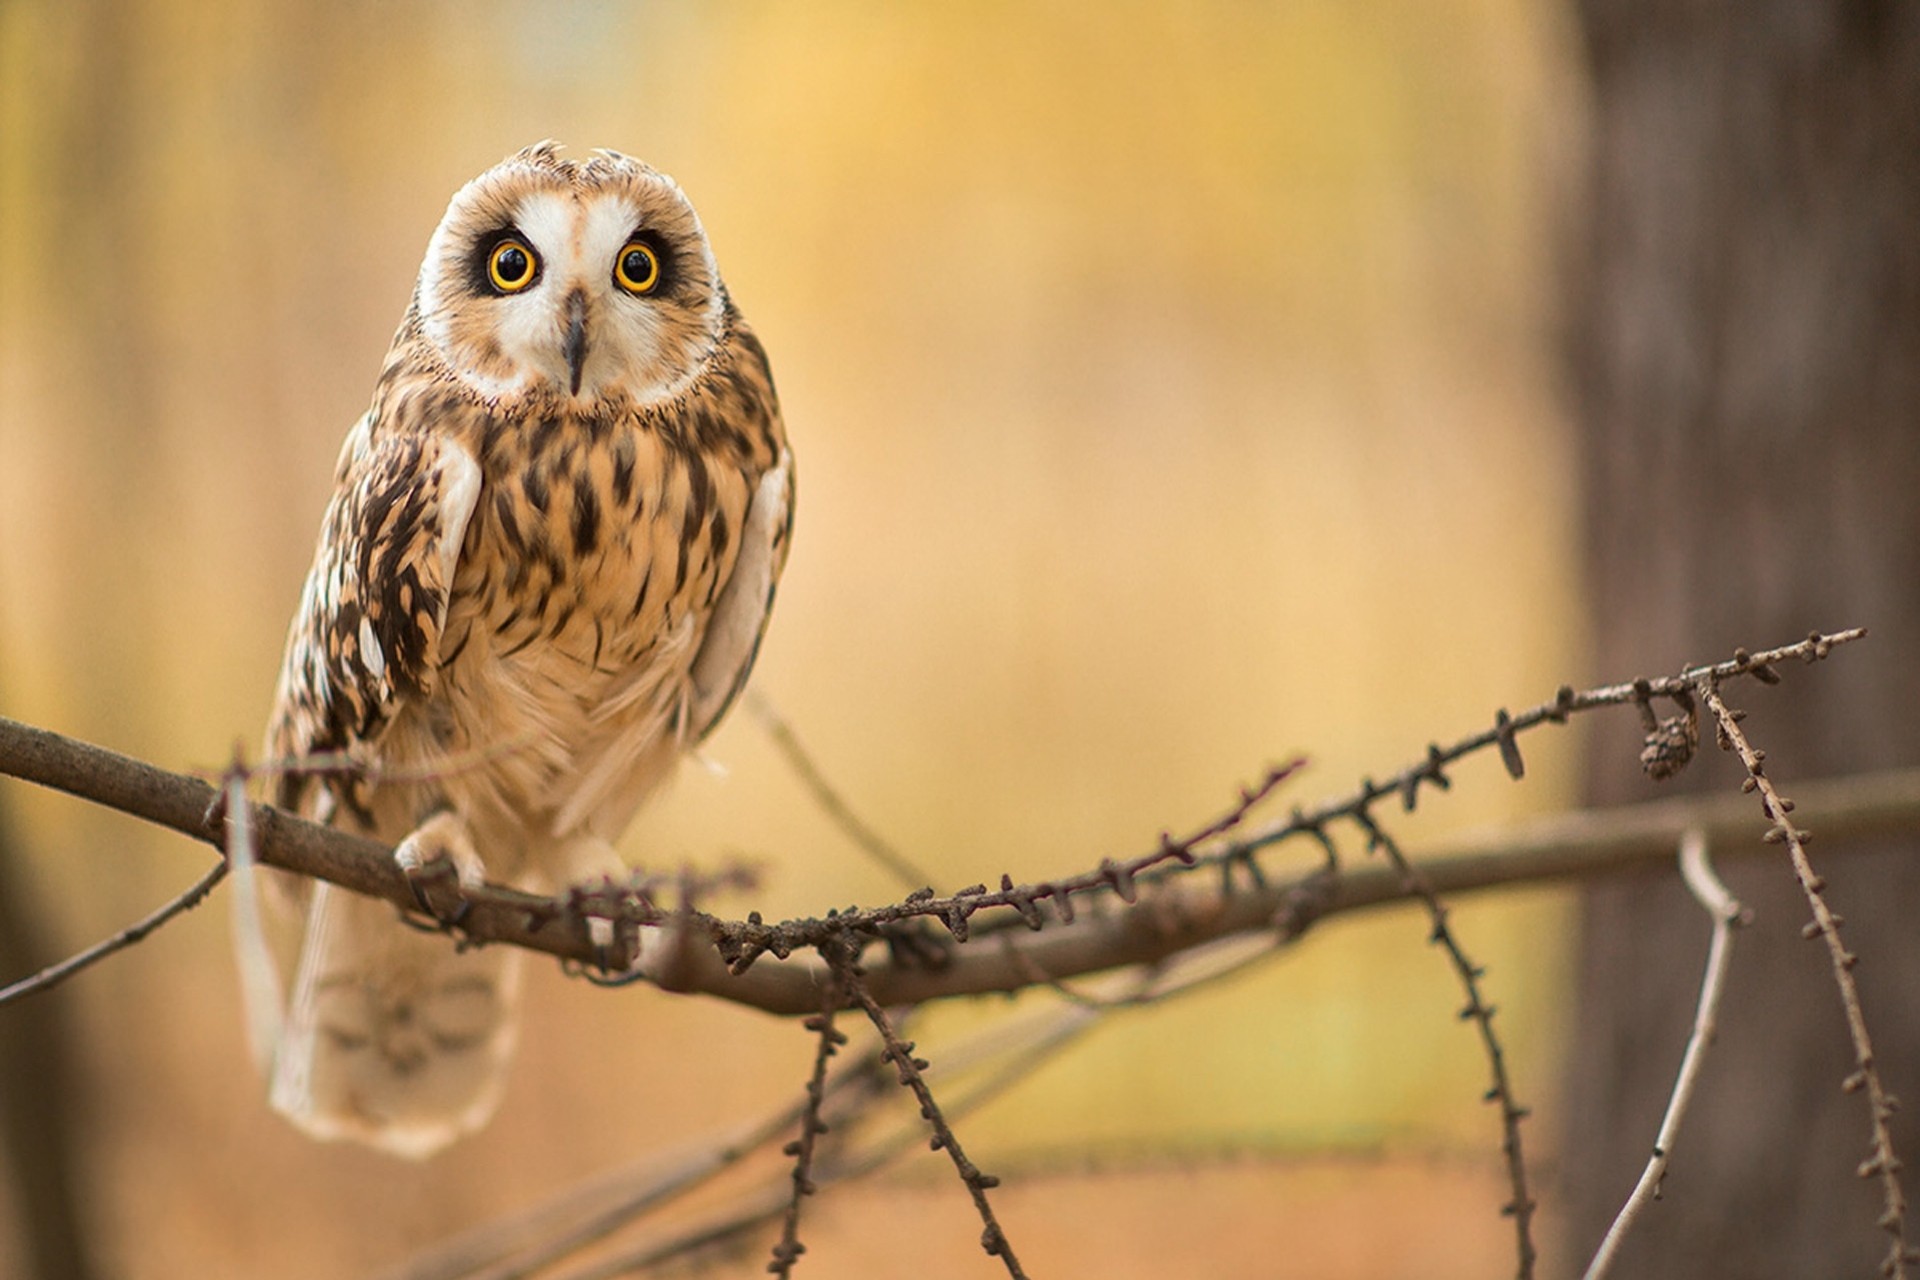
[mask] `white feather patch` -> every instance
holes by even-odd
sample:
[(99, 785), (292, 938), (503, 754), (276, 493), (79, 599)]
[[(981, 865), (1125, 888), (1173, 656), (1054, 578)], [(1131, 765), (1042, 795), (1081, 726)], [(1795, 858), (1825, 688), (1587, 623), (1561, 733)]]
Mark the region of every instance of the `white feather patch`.
[(777, 567), (777, 546), (788, 519), (790, 455), (783, 452), (780, 462), (763, 476), (747, 510), (739, 552), (733, 571), (719, 597), (702, 644), (691, 669), (690, 737), (696, 742), (710, 732), (747, 679), (771, 605)]
[[(481, 468), (473, 455), (449, 441), (440, 445), (437, 468), (442, 487), (439, 508), (439, 541), (437, 550), (440, 562), (441, 579), (450, 600), (458, 559), (464, 542), (466, 529), (479, 497), (482, 484)], [(443, 601), (438, 622), (444, 628), (447, 603)]]

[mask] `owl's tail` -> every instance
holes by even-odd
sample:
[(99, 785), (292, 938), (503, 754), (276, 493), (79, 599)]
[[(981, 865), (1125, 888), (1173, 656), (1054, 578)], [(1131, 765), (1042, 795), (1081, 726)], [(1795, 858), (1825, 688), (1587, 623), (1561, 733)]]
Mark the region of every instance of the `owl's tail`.
[(423, 1159), (486, 1123), (498, 1104), (515, 1041), (520, 977), (519, 954), (511, 948), (457, 951), (449, 937), (402, 928), (391, 905), (322, 882), (313, 886), (306, 928), (285, 1016), (270, 1068), (270, 1103), (307, 1133), (320, 1138), (356, 1140), (398, 1155)]

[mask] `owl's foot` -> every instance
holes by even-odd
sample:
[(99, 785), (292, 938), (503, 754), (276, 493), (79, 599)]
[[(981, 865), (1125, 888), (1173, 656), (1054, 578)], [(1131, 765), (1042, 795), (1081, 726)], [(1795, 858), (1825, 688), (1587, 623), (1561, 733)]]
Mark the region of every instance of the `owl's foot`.
[(394, 851), (394, 859), (407, 881), (419, 908), (445, 930), (462, 925), (472, 908), (463, 891), (481, 886), (485, 881), (484, 867), (465, 822), (450, 810), (436, 813), (402, 840)]

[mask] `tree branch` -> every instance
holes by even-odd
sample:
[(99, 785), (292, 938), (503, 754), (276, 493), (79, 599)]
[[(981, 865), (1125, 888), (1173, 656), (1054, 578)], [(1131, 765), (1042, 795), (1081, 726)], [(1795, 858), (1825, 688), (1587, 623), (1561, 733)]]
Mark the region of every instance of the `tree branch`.
[[(888, 908), (770, 926), (657, 907), (644, 892), (613, 889), (547, 898), (491, 884), (468, 892), (460, 930), (470, 941), (520, 946), (590, 967), (606, 960), (623, 967), (632, 957), (597, 949), (586, 924), (591, 913), (688, 932), (687, 945), (674, 948), (670, 989), (708, 994), (788, 1016), (816, 1015), (828, 973), (807, 951), (831, 930), (876, 936), (890, 925), (928, 915), (941, 923), (1002, 907), (999, 919), (982, 916), (976, 931), (1009, 930), (1005, 945), (950, 948), (941, 964), (863, 957), (868, 992), (883, 1006), (1029, 987), (1040, 973), (1053, 982), (1128, 965), (1156, 963), (1199, 944), (1239, 934), (1272, 931), (1289, 941), (1323, 918), (1404, 900), (1408, 895), (1395, 869), (1375, 865), (1204, 890), (1192, 876), (1158, 879), (1125, 873), (1145, 862), (1174, 863), (1169, 847), (1230, 867), (1288, 835), (1308, 834), (1385, 796), (1445, 783), (1440, 766), (1471, 751), (1497, 746), (1511, 769), (1518, 756), (1514, 735), (1581, 710), (1683, 692), (1692, 680), (1775, 675), (1771, 665), (1796, 656), (1810, 661), (1862, 633), (1851, 630), (1681, 673), (1669, 678), (1560, 694), (1539, 709), (1497, 718), (1494, 728), (1428, 755), (1382, 784), (1368, 779), (1349, 795), (1235, 839), (1232, 830), (1257, 794), (1246, 793), (1227, 815), (1181, 843), (1167, 840), (1151, 854), (1067, 879), (936, 897), (925, 893)], [(1730, 797), (1671, 800), (1539, 820), (1490, 836), (1444, 843), (1418, 864), (1436, 892), (1444, 894), (1589, 877), (1665, 863), (1684, 829), (1697, 826), (1728, 856), (1759, 849), (1748, 804)], [(67, 792), (223, 848), (225, 833), (209, 782), (0, 717), (0, 772)], [(333, 882), (413, 911), (417, 901), (384, 845), (256, 803), (249, 813), (259, 862)], [(1905, 770), (1809, 784), (1799, 797), (1833, 837), (1920, 827), (1920, 770)], [(701, 937), (722, 941), (746, 936), (771, 953), (739, 971)], [(1132, 910), (1072, 915), (1070, 892), (1138, 898)]]
[(120, 930), (108, 938), (34, 974), (0, 988), (0, 1006), (58, 984), (79, 971), (120, 950), (136, 944), (180, 913), (197, 906), (227, 874), (227, 862), (217, 861), (193, 884), (144, 918)]
[(1657, 1197), (1686, 1111), (1698, 1080), (1705, 1053), (1714, 1039), (1720, 1001), (1730, 962), (1733, 930), (1746, 922), (1747, 912), (1719, 880), (1708, 861), (1708, 843), (1697, 828), (1682, 836), (1679, 858), (1684, 882), (1713, 922), (1709, 953), (1693, 1024), (1672, 1091), (1646, 1167), (1583, 1274), (1583, 1280), (1604, 1280), (1628, 1231), (1648, 1202)]
[(1698, 689), (1717, 723), (1719, 741), (1723, 749), (1736, 753), (1748, 772), (1745, 791), (1758, 793), (1771, 825), (1764, 838), (1771, 844), (1784, 844), (1814, 918), (1802, 931), (1807, 939), (1825, 938), (1858, 1069), (1842, 1084), (1847, 1093), (1865, 1090), (1869, 1106), (1870, 1155), (1856, 1170), (1861, 1178), (1879, 1178), (1886, 1208), (1877, 1223), (1889, 1236), (1888, 1252), (1880, 1270), (1891, 1280), (1905, 1280), (1909, 1265), (1917, 1261), (1907, 1242), (1905, 1223), (1906, 1199), (1899, 1175), (1902, 1165), (1894, 1150), (1890, 1122), (1898, 1104), (1885, 1087), (1877, 1065), (1853, 971), (1860, 957), (1846, 947), (1840, 936), (1841, 919), (1824, 900), (1825, 879), (1814, 871), (1806, 851), (1813, 833), (1797, 826), (1789, 816), (1800, 806), (1780, 793), (1764, 767), (1765, 753), (1753, 747), (1739, 724), (1745, 714), (1728, 706), (1716, 681), (1703, 677)]

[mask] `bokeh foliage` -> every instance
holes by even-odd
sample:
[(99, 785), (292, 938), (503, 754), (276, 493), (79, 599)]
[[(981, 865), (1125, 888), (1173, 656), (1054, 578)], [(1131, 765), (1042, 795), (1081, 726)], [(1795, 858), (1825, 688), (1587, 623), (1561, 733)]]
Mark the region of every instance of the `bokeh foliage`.
[[(771, 350), (801, 469), (797, 544), (757, 679), (872, 820), (950, 885), (1075, 869), (1209, 814), (1267, 761), (1307, 751), (1306, 800), (1580, 675), (1568, 470), (1551, 373), (1551, 232), (1580, 98), (1558, 12), (1520, 3), (1069, 4), (409, 4), (11, 0), (0, 28), (0, 708), (167, 763), (214, 765), (257, 734), (342, 431), (362, 409), (428, 235), (452, 189), (508, 151), (546, 136), (637, 153), (677, 176), (701, 209), (730, 287)], [(658, 1145), (692, 1139), (798, 1086), (809, 1049), (799, 1029), (731, 1009), (537, 979), (525, 1058), (494, 1130), (423, 1171), (305, 1143), (268, 1115), (248, 1062), (217, 908), (70, 988), (86, 1069), (60, 1104), (85, 1108), (96, 1232), (117, 1274), (339, 1275)], [(1108, 1152), (1235, 1143), (1364, 1153), (1385, 1142), (1493, 1166), (1493, 1119), (1475, 1105), (1483, 1069), (1415, 916), (1345, 925), (1268, 971), (1182, 1005), (1123, 1020), (973, 1126), (982, 1160), (1089, 1145)], [(766, 861), (760, 908), (782, 914), (896, 895), (825, 823), (744, 719), (711, 744), (727, 777), (692, 768), (627, 843), (650, 866), (746, 855)], [(19, 796), (38, 895), (61, 938), (79, 943), (186, 881), (201, 854), (73, 803)], [(1461, 932), (1487, 965), (1527, 1095), (1550, 1087), (1563, 972), (1561, 905), (1536, 899), (1462, 911)], [(1411, 835), (1551, 807), (1566, 798), (1574, 743), (1536, 753), (1526, 788), (1478, 768)], [(1456, 1222), (1464, 1275), (1505, 1245), (1490, 1190), (1484, 1219)], [(1402, 1173), (1434, 1204), (1460, 1198), (1451, 1165)], [(1244, 1262), (1225, 1233), (1204, 1231), (1187, 1245), (1221, 1249), (1221, 1275)], [(954, 1235), (955, 1275), (977, 1262), (964, 1223)]]

